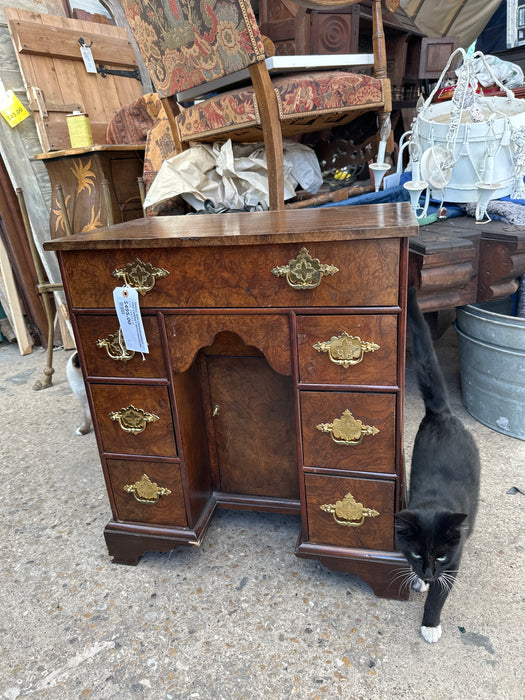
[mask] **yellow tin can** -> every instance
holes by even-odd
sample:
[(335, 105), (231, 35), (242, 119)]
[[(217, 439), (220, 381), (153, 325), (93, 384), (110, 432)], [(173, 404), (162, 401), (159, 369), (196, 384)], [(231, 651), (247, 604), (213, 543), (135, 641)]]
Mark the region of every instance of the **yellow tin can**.
[(93, 145), (93, 140), (90, 123), (88, 115), (79, 111), (75, 111), (71, 114), (66, 115), (67, 123), (71, 146), (73, 148), (81, 148)]

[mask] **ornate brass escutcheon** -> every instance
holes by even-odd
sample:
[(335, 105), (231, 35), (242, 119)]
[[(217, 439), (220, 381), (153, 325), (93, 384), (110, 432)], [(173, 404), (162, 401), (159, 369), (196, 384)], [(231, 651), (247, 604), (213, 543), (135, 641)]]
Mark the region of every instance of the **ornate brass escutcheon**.
[(129, 432), (133, 434), (138, 434), (144, 431), (148, 423), (157, 421), (160, 418), (154, 414), (145, 412), (143, 409), (138, 409), (131, 405), (126, 408), (124, 408), (117, 412), (111, 412), (108, 417), (113, 420), (118, 421), (120, 426), (125, 432)]
[(100, 348), (105, 348), (108, 356), (112, 359), (125, 362), (130, 360), (135, 356), (135, 351), (128, 350), (126, 347), (123, 335), (120, 328), (116, 333), (107, 335), (107, 338), (96, 340), (96, 346)]
[(150, 263), (145, 263), (136, 257), (135, 261), (126, 264), (123, 268), (114, 270), (111, 274), (117, 278), (122, 278), (126, 284), (133, 287), (143, 296), (154, 287), (157, 279), (165, 277), (169, 275), (168, 271), (164, 269), (155, 267)]
[(287, 265), (274, 267), (271, 272), (278, 277), (285, 277), (289, 286), (295, 289), (313, 289), (319, 286), (323, 276), (333, 275), (339, 271), (338, 268), (330, 264), (321, 263), (318, 258), (313, 258), (305, 247), (302, 247), (296, 259), (291, 259)]
[(356, 501), (352, 494), (349, 491), (343, 499), (338, 501), (334, 504), (325, 504), (320, 506), (321, 510), (332, 514), (335, 522), (340, 525), (352, 527), (358, 527), (362, 525), (366, 517), (376, 517), (381, 514), (373, 509), (366, 507), (361, 503)]
[(334, 419), (332, 423), (321, 423), (316, 426), (321, 432), (330, 433), (331, 438), (336, 444), (343, 445), (356, 445), (361, 443), (365, 435), (374, 435), (379, 433), (379, 429), (374, 426), (363, 425), (362, 421), (354, 417), (349, 409), (345, 409), (340, 419)]
[(362, 341), (358, 336), (351, 336), (345, 331), (338, 336), (334, 336), (328, 341), (320, 341), (314, 344), (313, 348), (319, 352), (328, 352), (330, 360), (335, 364), (343, 366), (345, 369), (362, 361), (365, 352), (374, 352), (381, 347), (373, 342)]
[(157, 483), (151, 481), (147, 474), (143, 474), (140, 480), (132, 484), (123, 486), (124, 491), (131, 493), (138, 502), (149, 504), (154, 504), (158, 502), (160, 496), (169, 495), (171, 494), (171, 490), (164, 487), (159, 487)]

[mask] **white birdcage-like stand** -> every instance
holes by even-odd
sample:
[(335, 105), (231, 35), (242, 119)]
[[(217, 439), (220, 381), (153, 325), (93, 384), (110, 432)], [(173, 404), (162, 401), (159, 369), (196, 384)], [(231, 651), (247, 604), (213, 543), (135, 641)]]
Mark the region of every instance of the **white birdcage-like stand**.
[[(423, 191), (427, 189), (427, 206), (429, 195), (441, 202), (476, 203), (476, 220), (481, 223), (490, 220), (486, 212), (490, 200), (510, 195), (514, 198), (523, 198), (525, 194), (523, 179), (525, 172), (525, 101), (516, 99), (512, 91), (504, 87), (495, 76), (494, 81), (505, 93), (504, 97), (486, 97), (478, 92), (478, 84), (474, 69), (476, 59), (481, 59), (488, 71), (492, 74), (483, 54), (477, 51), (468, 59), (464, 50), (460, 48), (452, 54), (435, 88), (418, 112), (411, 130), (402, 136), (408, 138), (412, 179), (404, 185), (410, 195), (412, 207), (419, 218), (426, 215), (426, 206), (420, 207), (418, 202)], [(452, 62), (459, 52), (463, 58), (463, 63), (457, 71), (458, 81), (451, 101), (432, 104), (433, 99)]]

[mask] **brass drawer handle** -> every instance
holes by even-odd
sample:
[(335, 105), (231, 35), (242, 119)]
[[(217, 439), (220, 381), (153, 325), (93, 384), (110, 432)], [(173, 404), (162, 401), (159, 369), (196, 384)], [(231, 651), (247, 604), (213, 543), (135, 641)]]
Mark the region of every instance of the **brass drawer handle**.
[(154, 504), (158, 502), (160, 496), (169, 495), (171, 494), (171, 490), (164, 487), (159, 487), (157, 483), (151, 481), (147, 474), (143, 474), (140, 480), (132, 484), (123, 486), (123, 490), (129, 493), (132, 493), (134, 497), (138, 502), (148, 504)]
[(342, 500), (338, 501), (334, 504), (325, 504), (320, 506), (321, 510), (332, 514), (335, 522), (340, 525), (351, 527), (360, 527), (364, 522), (366, 517), (376, 517), (381, 514), (373, 509), (366, 507), (361, 503), (356, 501), (350, 491)]
[(115, 334), (110, 334), (105, 338), (97, 340), (95, 344), (100, 348), (105, 348), (107, 354), (111, 359), (125, 362), (131, 360), (134, 356), (136, 352), (127, 349), (121, 329), (119, 329)]
[(111, 274), (117, 278), (122, 278), (126, 284), (133, 287), (143, 296), (154, 287), (157, 279), (165, 277), (169, 275), (168, 271), (164, 269), (155, 267), (150, 263), (145, 263), (136, 257), (135, 261), (126, 264), (123, 268), (114, 270)]
[(131, 405), (126, 408), (124, 408), (119, 411), (110, 413), (109, 418), (118, 422), (120, 426), (125, 432), (129, 432), (133, 434), (138, 434), (144, 431), (148, 423), (157, 421), (160, 418), (154, 414), (145, 412), (143, 409), (138, 409)]
[(285, 277), (289, 286), (295, 289), (313, 289), (319, 286), (323, 276), (333, 275), (339, 271), (337, 267), (329, 264), (320, 263), (319, 259), (313, 258), (305, 247), (302, 247), (296, 259), (291, 259), (287, 265), (274, 267), (270, 272), (279, 277)]
[(330, 433), (331, 438), (336, 444), (343, 445), (356, 445), (361, 443), (365, 435), (374, 435), (380, 432), (375, 426), (371, 426), (363, 425), (362, 421), (354, 417), (349, 409), (346, 409), (340, 418), (334, 419), (332, 423), (321, 423), (316, 426), (319, 431), (326, 433)]
[(313, 348), (319, 352), (328, 352), (329, 358), (332, 362), (345, 368), (360, 363), (362, 360), (365, 352), (373, 352), (381, 348), (374, 342), (363, 341), (357, 336), (351, 336), (345, 331), (338, 336), (334, 336), (328, 341), (320, 341), (314, 344)]

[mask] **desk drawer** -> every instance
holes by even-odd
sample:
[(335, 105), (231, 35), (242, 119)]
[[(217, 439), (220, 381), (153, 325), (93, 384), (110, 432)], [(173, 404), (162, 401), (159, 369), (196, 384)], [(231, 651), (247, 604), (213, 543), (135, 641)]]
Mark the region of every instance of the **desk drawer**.
[[(367, 480), (305, 474), (309, 541), (314, 543), (348, 547), (354, 547), (383, 550), (391, 550), (393, 545), (393, 519), (395, 482)], [(352, 498), (363, 506), (364, 510), (352, 503)]]
[[(346, 241), (312, 242), (305, 247), (299, 243), (271, 245), (243, 245), (220, 248), (171, 248), (142, 250), (74, 251), (64, 257), (64, 265), (70, 288), (73, 306), (77, 308), (113, 308), (113, 288), (128, 282), (136, 286), (141, 279), (142, 289), (151, 288), (140, 296), (141, 307), (172, 308), (294, 307), (353, 306), (390, 306), (398, 304), (399, 240), (394, 239), (353, 240), (351, 247)], [(291, 287), (303, 277), (306, 283), (319, 285), (302, 289)]]
[(298, 344), (300, 381), (304, 383), (323, 383), (386, 386), (395, 386), (397, 382), (397, 325), (398, 317), (394, 315), (358, 315), (328, 316), (297, 316), (297, 340)]
[(107, 459), (107, 467), (117, 511), (116, 516), (119, 520), (142, 522), (152, 524), (187, 527), (187, 523), (179, 464), (175, 462), (141, 461), (132, 461)]
[(147, 386), (91, 384), (90, 388), (104, 452), (108, 453), (142, 455), (146, 456), (150, 455), (172, 457), (176, 456), (176, 448), (168, 390), (163, 386), (157, 387)]
[(93, 377), (144, 378), (165, 378), (165, 368), (162, 354), (158, 324), (156, 316), (143, 316), (143, 325), (150, 352), (143, 354), (126, 350), (124, 341), (121, 334), (119, 340), (119, 322), (116, 315), (106, 316), (100, 316), (77, 315), (76, 320), (87, 368), (87, 375)]
[(395, 448), (396, 398), (394, 394), (351, 392), (304, 392), (300, 393), (304, 467), (311, 467), (337, 469), (352, 471), (365, 471), (394, 474), (395, 469)]

